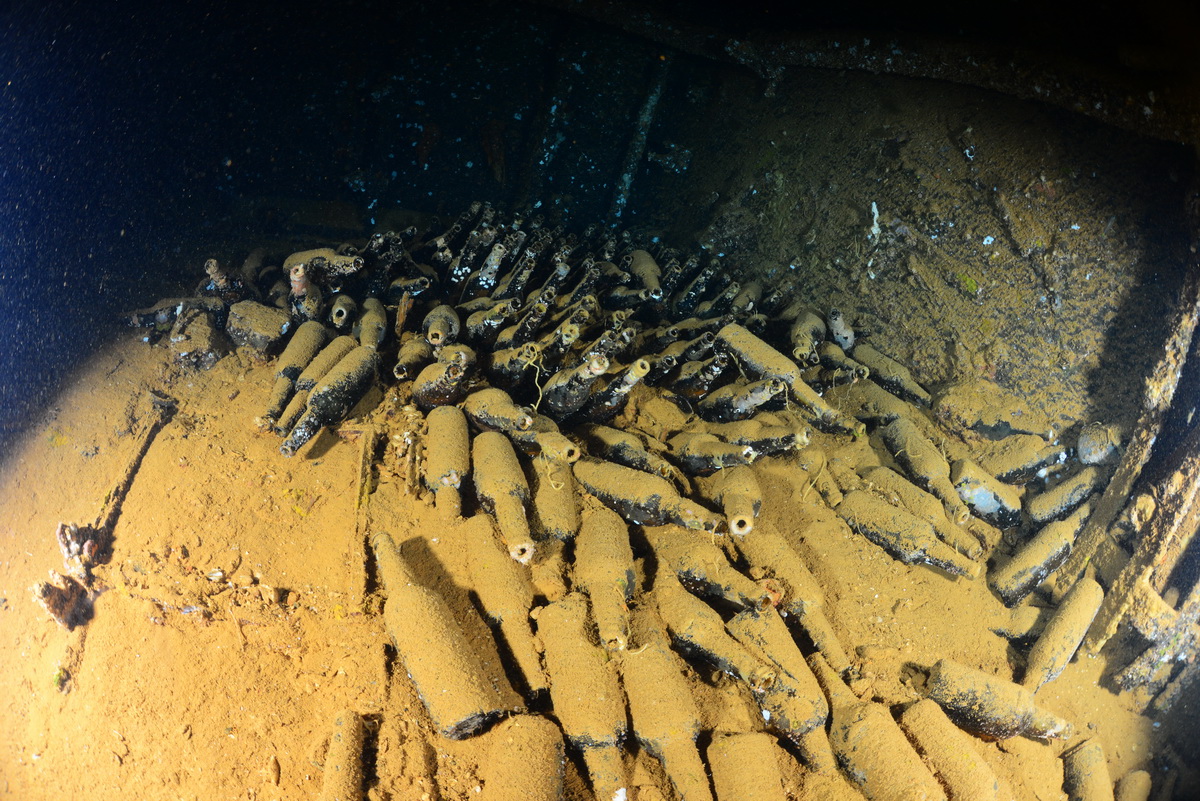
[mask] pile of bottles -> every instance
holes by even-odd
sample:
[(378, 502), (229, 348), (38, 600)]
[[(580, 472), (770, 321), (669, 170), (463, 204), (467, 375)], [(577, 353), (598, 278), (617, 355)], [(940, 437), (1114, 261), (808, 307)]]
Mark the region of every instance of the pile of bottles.
[[(854, 696), (846, 682), (856, 670), (825, 614), (822, 590), (787, 535), (765, 522), (755, 462), (772, 455), (807, 467), (820, 496), (851, 529), (905, 564), (928, 564), (952, 580), (982, 577), (1007, 607), (1018, 607), (1064, 560), (1108, 469), (1099, 463), (1068, 470), (1069, 449), (1041, 435), (1020, 431), (977, 453), (947, 439), (932, 411), (938, 402), (888, 350), (884, 336), (864, 337), (839, 310), (816, 308), (784, 274), (737, 276), (731, 266), (592, 226), (580, 236), (520, 215), (507, 219), (477, 203), (445, 229), (380, 233), (361, 246), (301, 251), (272, 268), (259, 258), (234, 277), (211, 267), (204, 297), (283, 310), (294, 329), (274, 364), (275, 378), (260, 423), (283, 438), (280, 452), (291, 457), (319, 432), (352, 414), (390, 362), (389, 382), (425, 413), (423, 480), (437, 507), (455, 518), (476, 509), (474, 560), (488, 564), (476, 592), (489, 620), (502, 631), (517, 687), (487, 674), (443, 600), (419, 583), (386, 533), (372, 539), (387, 598), (384, 621), (438, 731), (450, 738), (470, 737), (501, 717), (525, 712), (548, 695), (559, 726), (540, 729), (580, 750), (598, 797), (616, 798), (627, 784), (620, 748), (630, 735), (659, 760), (682, 798), (697, 799), (737, 792), (736, 771), (761, 772), (782, 799), (768, 737), (716, 737), (707, 746), (707, 769), (696, 744), (702, 726), (681, 668), (683, 659), (715, 665), (745, 687), (760, 709), (764, 730), (788, 741), (813, 771), (846, 777), (869, 798), (1012, 797), (972, 746), (968, 736), (1070, 738), (1074, 727), (1034, 704), (1032, 692), (1058, 675), (1073, 656), (1104, 595), (1098, 584), (1086, 579), (1068, 594), (1030, 652), (1022, 685), (945, 660), (928, 667), (927, 699), (896, 718), (886, 706)], [(572, 543), (563, 594), (536, 608), (526, 565), (563, 548)], [(670, 400), (684, 413), (677, 431), (647, 431), (633, 412), (649, 398)], [(817, 443), (853, 442), (869, 436), (881, 459), (863, 467), (830, 458)], [(1032, 532), (1008, 558), (995, 554), (1003, 530)], [(1025, 488), (1055, 472), (1071, 473), (1037, 494)], [(651, 576), (637, 571), (636, 549), (653, 554)]]

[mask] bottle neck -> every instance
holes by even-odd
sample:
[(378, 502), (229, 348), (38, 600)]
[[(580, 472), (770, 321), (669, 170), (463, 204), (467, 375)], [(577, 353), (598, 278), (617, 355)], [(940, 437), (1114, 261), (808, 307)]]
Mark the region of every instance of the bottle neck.
[(849, 688), (820, 653), (814, 653), (807, 659), (819, 683), (828, 697), (831, 708), (855, 706), (863, 703)]
[(309, 440), (318, 432), (322, 424), (315, 413), (310, 408), (304, 415), (281, 446), (280, 451), (284, 456), (292, 456)]

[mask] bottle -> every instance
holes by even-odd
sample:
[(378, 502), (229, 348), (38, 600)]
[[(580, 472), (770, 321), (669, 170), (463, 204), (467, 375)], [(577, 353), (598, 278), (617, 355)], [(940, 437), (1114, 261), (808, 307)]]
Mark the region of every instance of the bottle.
[(306, 262), (315, 272), (317, 276), (333, 287), (337, 284), (338, 280), (359, 272), (365, 267), (365, 260), (355, 252), (337, 252), (330, 248), (319, 248), (297, 254), (293, 254), (288, 261), (298, 256), (307, 254)]
[(518, 260), (517, 264), (504, 278), (500, 279), (492, 293), (493, 300), (519, 300), (524, 294), (525, 289), (536, 268), (540, 251), (535, 242), (531, 241), (528, 247)]
[(829, 707), (814, 676), (781, 617), (774, 609), (767, 608), (760, 610), (746, 609), (735, 615), (726, 625), (729, 633), (752, 653), (778, 670), (780, 688), (789, 699), (777, 699), (774, 705), (787, 712), (787, 725), (775, 722), (794, 741), (818, 727), (823, 727), (828, 717)]
[(722, 519), (690, 499), (681, 497), (666, 479), (607, 461), (581, 458), (574, 466), (575, 478), (584, 489), (630, 522), (645, 525), (661, 525), (665, 523), (674, 523), (689, 529), (716, 532), (724, 524)]
[(329, 313), (329, 320), (336, 330), (344, 332), (348, 330), (358, 311), (358, 307), (353, 298), (345, 294), (338, 294), (331, 305)]
[(777, 425), (762, 422), (763, 418), (761, 413), (753, 418), (725, 423), (708, 422), (704, 429), (725, 441), (733, 444), (750, 446), (761, 455), (771, 455), (804, 447), (809, 443), (810, 433), (808, 427)]
[[(876, 466), (865, 469), (860, 476), (863, 487), (892, 503), (903, 507), (914, 514), (927, 520), (933, 525), (939, 537), (957, 550), (973, 559), (978, 558), (982, 553), (980, 540), (964, 526), (950, 521), (947, 516), (947, 506), (934, 495), (921, 487), (907, 477), (888, 467)], [(962, 515), (962, 508), (957, 508), (958, 514)]]
[(1114, 788), (1110, 775), (1107, 761), (1102, 745), (1098, 739), (1090, 738), (1074, 746), (1062, 756), (1064, 778), (1063, 787), (1072, 801), (1114, 801)]
[(415, 299), (431, 288), (432, 282), (428, 276), (420, 276), (399, 278), (391, 282), (385, 292), (385, 297), (390, 304), (398, 304), (407, 293), (410, 299)]
[[(697, 360), (704, 359), (712, 352), (715, 341), (715, 334), (709, 330), (699, 331), (695, 338), (678, 343), (674, 346), (668, 346), (667, 351), (675, 355), (680, 363)], [(671, 349), (677, 346), (676, 350)]]
[(641, 353), (659, 353), (668, 345), (678, 340), (680, 335), (677, 326), (670, 324), (665, 324), (652, 328), (645, 329), (638, 334), (633, 343), (637, 351)]
[(744, 609), (727, 622), (726, 627), (737, 641), (790, 677), (796, 688), (808, 700), (810, 712), (806, 718), (810, 722), (803, 730), (807, 731), (825, 723), (829, 708), (817, 682), (784, 621), (773, 607), (768, 606), (761, 609)]
[(750, 316), (755, 310), (763, 292), (762, 282), (758, 280), (752, 280), (743, 285), (738, 293), (733, 299), (730, 305), (730, 313), (736, 317), (743, 318)]
[(1025, 509), (1031, 520), (1038, 525), (1064, 518), (1103, 485), (1104, 476), (1096, 466), (1088, 466), (1051, 488), (1026, 498)]
[(427, 411), (437, 406), (457, 403), (465, 392), (468, 373), (460, 365), (436, 362), (425, 367), (413, 381), (412, 392), (414, 400), (421, 409)]
[(653, 300), (651, 293), (644, 289), (628, 287), (618, 285), (610, 288), (602, 294), (600, 301), (603, 308), (610, 310), (623, 310), (639, 308)]
[(1035, 434), (1025, 434), (1017, 433), (994, 443), (989, 443), (988, 451), (979, 457), (979, 463), (988, 473), (1007, 483), (1022, 484), (1031, 480), (1051, 465), (1063, 464), (1069, 455), (1065, 446), (1055, 444), (1047, 445), (1045, 439)]
[(1127, 773), (1118, 781), (1115, 790), (1115, 801), (1149, 801), (1153, 787), (1153, 783), (1150, 773), (1145, 770), (1135, 770)]
[(909, 369), (897, 361), (883, 354), (867, 343), (861, 342), (853, 348), (853, 358), (870, 370), (871, 379), (888, 391), (909, 402), (927, 408), (931, 406), (932, 397), (913, 377)]
[(581, 335), (580, 326), (570, 321), (565, 321), (535, 343), (540, 350), (540, 357), (539, 366), (542, 371), (549, 372), (557, 370), (567, 350), (573, 347)]
[(210, 258), (205, 263), (206, 280), (199, 286), (194, 294), (218, 298), (224, 305), (231, 305), (247, 298), (251, 293), (246, 284), (240, 277), (231, 274), (223, 268), (216, 259)]
[(687, 317), (693, 314), (703, 297), (722, 270), (721, 261), (712, 258), (695, 276), (684, 288), (677, 293), (672, 303), (676, 316)]
[(465, 335), (468, 340), (478, 345), (483, 345), (495, 338), (499, 331), (509, 319), (520, 310), (520, 301), (516, 298), (497, 302), (489, 308), (476, 311), (468, 316), (465, 326)]
[(798, 470), (807, 475), (807, 482), (816, 489), (821, 498), (832, 508), (836, 508), (841, 502), (844, 496), (828, 467), (828, 459), (823, 449), (818, 444), (810, 444), (796, 452), (794, 465)]
[(449, 365), (457, 365), (466, 373), (471, 373), (475, 368), (477, 361), (475, 350), (464, 344), (448, 344), (434, 349), (435, 358), (438, 362)]
[[(286, 437), (296, 424), (307, 407), (309, 391), (305, 390), (297, 390), (293, 395), (283, 411), (273, 424), (268, 424), (272, 432), (281, 437)], [(263, 418), (261, 422), (267, 425), (267, 419)]]
[(545, 455), (535, 455), (531, 461), (532, 489), (531, 518), (532, 528), (539, 540), (554, 539), (565, 541), (575, 538), (580, 526), (580, 515), (577, 500), (577, 492), (570, 461)]
[(1028, 655), (1022, 685), (1035, 693), (1046, 683), (1056, 678), (1070, 662), (1086, 635), (1104, 599), (1104, 591), (1095, 580), (1085, 576), (1080, 578), (1064, 597), (1056, 611)]
[(481, 506), (495, 517), (509, 555), (521, 564), (528, 564), (534, 555), (535, 547), (531, 537), (526, 507), (529, 501), (529, 487), (510, 441), (500, 432), (486, 431), (476, 436), (473, 442), (472, 457), (476, 492)]
[(555, 252), (550, 255), (549, 260), (553, 265), (551, 272), (532, 298), (552, 304), (562, 292), (571, 272), (571, 268), (567, 261), (573, 246), (565, 244), (565, 240), (560, 240), (560, 245)]
[(398, 349), (397, 362), (393, 370), (393, 375), (399, 380), (413, 379), (427, 363), (433, 359), (433, 349), (423, 337), (412, 335), (405, 335), (409, 336)]
[(319, 286), (313, 281), (308, 268), (304, 263), (298, 263), (291, 267), (289, 273), (290, 290), (286, 302), (286, 307), (293, 319), (307, 321), (319, 321), (324, 309), (323, 293)]
[(956, 726), (935, 702), (926, 698), (907, 707), (899, 717), (899, 723), (917, 749), (934, 768), (953, 799), (969, 799), (973, 801), (1012, 801), (1014, 796), (1010, 788), (998, 778), (988, 763), (978, 752), (972, 738)]
[(470, 471), (470, 442), (466, 416), (457, 406), (440, 406), (431, 410), (426, 417), (427, 433), (425, 439), (424, 478), (426, 487), (434, 493), (436, 507), (454, 518), (461, 514), (460, 484)]
[(335, 717), (324, 761), (320, 801), (341, 801), (361, 796), (364, 774), (362, 760), (366, 732), (363, 718), (351, 709), (344, 709)]
[(1045, 739), (1054, 738), (1069, 739), (1073, 733), (1072, 724), (1036, 707), (1033, 693), (1021, 686), (942, 658), (930, 670), (926, 695), (940, 705), (952, 720), (967, 731), (1000, 739), (1021, 735)]
[(710, 300), (704, 301), (697, 305), (694, 314), (699, 317), (706, 318), (718, 317), (726, 314), (731, 307), (734, 299), (741, 291), (741, 284), (736, 281), (730, 281), (717, 295)]
[(828, 332), (830, 337), (840, 348), (847, 350), (854, 347), (856, 338), (855, 333), (843, 314), (838, 308), (831, 308), (827, 314)]
[(885, 705), (862, 700), (856, 697), (819, 654), (813, 654), (808, 660), (829, 701), (829, 738), (832, 749), (850, 779), (873, 801), (914, 801), (921, 798), (930, 801), (945, 801), (946, 795), (901, 730)]
[[(846, 782), (840, 770), (824, 727), (818, 727), (794, 739), (794, 744), (803, 764), (813, 775), (840, 786)], [(853, 801), (858, 801), (860, 794), (851, 789), (854, 794)]]
[(501, 262), (509, 249), (500, 241), (492, 246), (482, 266), (477, 270), (470, 274), (465, 282), (461, 295), (462, 300), (467, 300), (487, 294), (495, 287)]
[(550, 311), (550, 304), (541, 300), (535, 300), (521, 319), (514, 325), (502, 330), (497, 336), (496, 347), (501, 348), (516, 347), (530, 342)]
[(679, 658), (669, 647), (660, 623), (649, 610), (642, 608), (635, 612), (634, 629), (636, 637), (632, 647), (620, 652), (620, 664), (634, 734), (641, 745), (661, 763), (680, 798), (689, 801), (712, 801), (708, 777), (696, 746), (696, 739), (701, 729), (699, 710), (684, 675), (684, 666)]
[(601, 644), (609, 651), (623, 650), (628, 642), (628, 608), (636, 590), (633, 556), (626, 524), (616, 513), (606, 508), (585, 510), (581, 526), (575, 539), (574, 578), (576, 584), (588, 597)]
[(776, 671), (772, 666), (756, 657), (727, 632), (720, 615), (703, 601), (684, 589), (671, 572), (660, 570), (655, 582), (653, 597), (658, 614), (665, 624), (672, 640), (680, 650), (707, 660), (724, 672), (743, 682), (754, 692), (763, 692), (776, 681)]
[(723, 552), (707, 537), (703, 537), (676, 525), (645, 527), (644, 532), (657, 558), (668, 568), (674, 572), (684, 587), (697, 593), (719, 597), (739, 606), (757, 609), (768, 607), (772, 599), (769, 591), (739, 572), (731, 565)]
[(549, 379), (542, 388), (542, 401), (550, 412), (560, 418), (579, 410), (586, 401), (593, 385), (607, 370), (609, 365), (608, 358), (601, 356), (594, 356), (578, 367), (561, 370)]
[(489, 387), (470, 393), (463, 402), (463, 410), (475, 425), (481, 429), (505, 431), (528, 431), (533, 425), (534, 419), (529, 410), (516, 404), (507, 392), (498, 388)]
[(679, 364), (678, 358), (668, 353), (663, 352), (644, 357), (650, 366), (650, 370), (644, 380), (647, 385), (652, 386), (661, 385)]
[(477, 798), (481, 801), (558, 801), (565, 798), (566, 765), (567, 760), (562, 731), (557, 722), (538, 714), (523, 714), (510, 717), (497, 724), (494, 729), (480, 737), (486, 756), (479, 762), (479, 786), (484, 788)]
[(299, 326), (295, 331), (277, 362), (276, 379), (263, 418), (269, 425), (278, 419), (294, 389), (295, 381), (329, 340), (329, 332), (319, 321), (309, 320)]
[(422, 331), (427, 342), (434, 348), (456, 341), (460, 331), (460, 322), (458, 314), (452, 306), (441, 304), (430, 311), (423, 320)]
[(285, 436), (292, 429), (307, 405), (308, 394), (323, 377), (343, 358), (359, 345), (353, 337), (344, 335), (336, 338), (318, 352), (296, 379), (294, 387), (296, 393), (278, 419), (274, 429), (278, 435)]
[(920, 488), (898, 473), (888, 467), (876, 466), (866, 470), (860, 475), (867, 490), (929, 522), (940, 539), (955, 550), (973, 560), (982, 556), (982, 548), (978, 539), (964, 528), (949, 521), (946, 516), (943, 505), (931, 494)]
[(1093, 422), (1082, 427), (1078, 436), (1076, 447), (1076, 454), (1080, 462), (1086, 465), (1093, 465), (1107, 463), (1116, 458), (1121, 441), (1121, 430), (1115, 425), (1106, 425), (1099, 422)]
[(462, 248), (447, 267), (446, 278), (450, 288), (461, 290), (472, 273), (474, 265), (481, 251), (490, 246), (496, 234), (495, 229), (491, 228), (486, 221), (482, 221), (468, 234), (467, 239)]
[(488, 373), (495, 383), (508, 388), (514, 388), (521, 384), (530, 368), (539, 362), (540, 356), (540, 348), (534, 343), (526, 343), (519, 346), (493, 351), (488, 368)]
[(916, 484), (939, 498), (945, 506), (947, 517), (953, 522), (960, 525), (970, 517), (970, 510), (966, 507), (950, 479), (950, 467), (945, 458), (935, 445), (923, 435), (915, 423), (903, 416), (879, 430), (885, 445)]
[(707, 420), (722, 422), (747, 419), (753, 416), (759, 407), (768, 402), (785, 391), (785, 385), (781, 380), (773, 378), (747, 383), (735, 383), (720, 388), (710, 393), (700, 401), (697, 407), (699, 413)]
[(699, 399), (705, 396), (725, 372), (729, 362), (728, 356), (723, 353), (716, 353), (705, 361), (690, 361), (682, 365), (678, 374), (671, 383), (672, 390), (686, 398)]
[(375, 383), (378, 356), (374, 349), (360, 346), (343, 357), (310, 392), (305, 413), (279, 449), (284, 456), (291, 456), (323, 427), (340, 422)]
[(885, 426), (900, 418), (918, 413), (914, 406), (888, 392), (872, 381), (857, 381), (850, 385), (837, 389), (837, 395), (841, 406), (849, 410), (854, 418), (878, 426)]
[(744, 536), (753, 530), (755, 522), (762, 505), (762, 491), (755, 476), (754, 470), (747, 465), (737, 465), (716, 471), (718, 472), (704, 485), (705, 495), (721, 507), (725, 516), (729, 532), (738, 537)]
[(484, 649), (478, 639), (470, 639), (443, 598), (418, 582), (413, 570), (387, 533), (379, 532), (373, 536), (371, 542), (378, 571), (387, 594), (383, 615), (385, 624), (405, 671), (411, 679), (437, 730), (445, 737), (457, 740), (471, 736), (505, 714), (521, 709), (521, 700), (508, 682), (498, 663), (487, 660), (484, 651), (495, 648), (490, 641)]
[(1010, 560), (989, 571), (988, 584), (1008, 607), (1016, 606), (1057, 570), (1068, 559), (1075, 539), (1091, 512), (1092, 504), (1086, 501), (1071, 515), (1065, 519), (1052, 522), (1043, 527), (1035, 536), (1020, 547)]
[(825, 341), (817, 345), (818, 362), (824, 368), (843, 372), (851, 376), (852, 381), (862, 380), (870, 376), (870, 370), (863, 364), (849, 357), (841, 346), (834, 342)]
[(580, 302), (586, 297), (590, 297), (595, 300), (595, 289), (602, 275), (602, 266), (589, 254), (581, 261), (573, 271), (582, 274), (575, 286), (571, 289), (570, 293), (563, 296), (560, 300), (560, 305), (567, 306)]
[[(621, 322), (620, 326), (615, 328), (611, 325), (603, 331), (597, 339), (583, 349), (580, 360), (585, 359), (592, 355), (602, 355), (607, 357), (612, 361), (622, 360), (630, 349), (639, 327), (639, 323), (632, 323), (628, 324)], [(649, 370), (649, 362), (645, 363)], [(569, 362), (567, 366), (575, 366)]]
[(709, 333), (716, 335), (723, 326), (733, 322), (733, 317), (727, 316), (708, 318), (691, 317), (673, 324), (669, 329), (675, 333), (675, 339), (692, 340), (704, 334)]
[(361, 312), (355, 326), (355, 330), (361, 345), (377, 349), (386, 338), (388, 328), (386, 310), (379, 298), (369, 297), (363, 301)]
[(693, 475), (708, 475), (719, 470), (737, 465), (749, 465), (758, 456), (752, 447), (728, 444), (710, 433), (686, 431), (672, 437), (668, 444), (675, 459), (686, 472)]
[(652, 255), (646, 251), (638, 249), (629, 253), (627, 257), (629, 263), (627, 268), (630, 274), (636, 278), (640, 287), (648, 292), (648, 299), (658, 302), (664, 297), (661, 281), (662, 270)]
[(649, 354), (645, 357), (652, 367), (646, 379), (648, 384), (655, 385), (664, 383), (669, 375), (680, 365), (689, 359), (684, 357), (684, 352), (689, 349), (690, 343), (694, 340), (676, 340), (671, 342), (658, 352)]
[(952, 575), (976, 578), (981, 567), (938, 539), (932, 525), (926, 521), (866, 491), (855, 490), (846, 494), (836, 510), (852, 530), (878, 545), (904, 564), (930, 564)]
[(821, 653), (837, 673), (843, 674), (852, 666), (825, 614), (823, 591), (800, 557), (774, 525), (758, 525), (753, 530), (734, 540), (737, 550), (751, 567), (751, 575), (769, 575), (783, 590), (782, 598), (777, 601), (777, 607), (781, 612), (793, 616)]
[(582, 752), (597, 799), (613, 799), (626, 787), (627, 779), (619, 750), (627, 728), (625, 696), (611, 655), (595, 644), (587, 615), (587, 605), (582, 595), (572, 592), (561, 599), (534, 610), (539, 638), (542, 642), (554, 713), (571, 744)]
[(765, 334), (770, 324), (770, 319), (764, 314), (760, 312), (749, 315), (742, 320), (742, 323), (745, 328), (757, 336), (761, 336)]
[(802, 380), (799, 366), (741, 325), (731, 323), (721, 328), (717, 335), (716, 348), (730, 354), (748, 378), (755, 380), (775, 378), (783, 381), (793, 398), (813, 415), (815, 424), (820, 428), (831, 433), (849, 433), (858, 438), (866, 432), (862, 424), (847, 418), (828, 404)]
[(693, 274), (699, 263), (699, 257), (693, 253), (685, 262), (681, 263), (678, 258), (670, 257), (662, 266), (662, 273), (660, 281), (664, 294), (664, 298), (673, 295), (685, 276)]
[(802, 365), (816, 365), (819, 361), (817, 346), (826, 338), (826, 323), (815, 311), (805, 309), (801, 311), (792, 322), (789, 331), (789, 339), (793, 348), (792, 354), (794, 359)]
[(557, 425), (552, 419), (541, 414), (533, 414), (533, 424), (528, 429), (510, 429), (504, 432), (518, 449), (531, 457), (542, 456), (549, 459), (574, 464), (582, 454), (579, 447), (569, 438), (561, 434)]
[(585, 424), (578, 429), (595, 455), (631, 468), (671, 481), (678, 490), (687, 491), (690, 487), (681, 472), (673, 465), (656, 453), (648, 451), (643, 443), (636, 435), (604, 425), (594, 424)]
[(607, 422), (621, 412), (625, 406), (630, 392), (639, 384), (649, 371), (650, 364), (642, 358), (628, 365), (611, 378), (604, 388), (590, 396), (581, 411), (582, 417), (597, 422)]
[(484, 617), (499, 633), (497, 640), (506, 647), (523, 680), (527, 698), (531, 699), (547, 690), (548, 686), (530, 623), (530, 613), (534, 600), (534, 591), (527, 568), (510, 558), (499, 543), (490, 516), (477, 515), (464, 522), (461, 530), (465, 549), (469, 556), (467, 565), (472, 587)]
[(712, 776), (717, 799), (751, 799), (755, 801), (785, 801), (786, 797), (776, 755), (779, 750), (773, 737), (763, 732), (740, 732), (736, 733), (716, 733), (705, 752)]

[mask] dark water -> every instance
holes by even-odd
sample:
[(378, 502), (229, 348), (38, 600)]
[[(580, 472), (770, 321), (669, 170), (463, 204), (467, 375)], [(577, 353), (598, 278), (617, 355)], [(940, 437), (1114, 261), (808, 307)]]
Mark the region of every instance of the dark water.
[[(580, 221), (664, 224), (653, 197), (690, 158), (670, 130), (671, 122), (712, 101), (720, 65), (677, 53), (653, 42), (539, 5), (484, 3), (241, 4), (237, 3), (19, 2), (0, 8), (0, 426), (11, 430), (87, 351), (87, 344), (106, 335), (117, 312), (149, 302), (197, 279), (205, 256), (239, 260), (250, 244), (296, 230), (286, 225), (296, 200), (347, 203), (352, 223), (324, 233), (343, 238), (371, 230), (399, 208), (452, 216), (476, 198), (510, 209), (541, 202), (545, 211)], [(880, 3), (800, 10), (779, 4), (666, 5), (659, 10), (689, 14), (711, 33), (718, 53), (721, 37), (779, 25), (890, 28), (1049, 44), (1074, 53), (1085, 42), (1099, 60), (1113, 59), (1120, 35), (1151, 42), (1165, 26), (1155, 11), (1127, 29), (1112, 9), (1066, 6), (1026, 16), (1012, 9), (973, 13), (937, 5), (902, 12)], [(640, 117), (657, 86), (662, 91), (645, 144), (646, 159), (622, 182)]]
[(239, 259), (242, 253), (220, 252), (221, 244), (278, 234), (286, 214), (265, 197), (350, 203), (363, 230), (393, 208), (455, 214), (476, 196), (507, 206), (537, 196), (589, 219), (609, 209), (618, 164), (658, 49), (533, 7), (429, 4), (324, 4), (310, 8), (251, 4), (156, 6), (126, 3), (19, 4), (0, 13), (0, 134), (4, 142), (0, 174), (0, 289), (3, 293), (0, 423), (9, 428), (22, 419), (25, 400), (50, 387), (109, 325), (114, 314), (177, 289), (180, 270), (195, 278), (206, 254)]

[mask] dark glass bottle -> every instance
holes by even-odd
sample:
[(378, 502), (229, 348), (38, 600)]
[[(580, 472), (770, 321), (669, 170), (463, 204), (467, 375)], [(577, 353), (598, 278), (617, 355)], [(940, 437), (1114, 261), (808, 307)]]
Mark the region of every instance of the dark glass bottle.
[(288, 437), (281, 446), (280, 451), (285, 456), (291, 456), (323, 427), (340, 422), (375, 382), (378, 357), (374, 348), (360, 346), (342, 358), (310, 392), (306, 411)]

